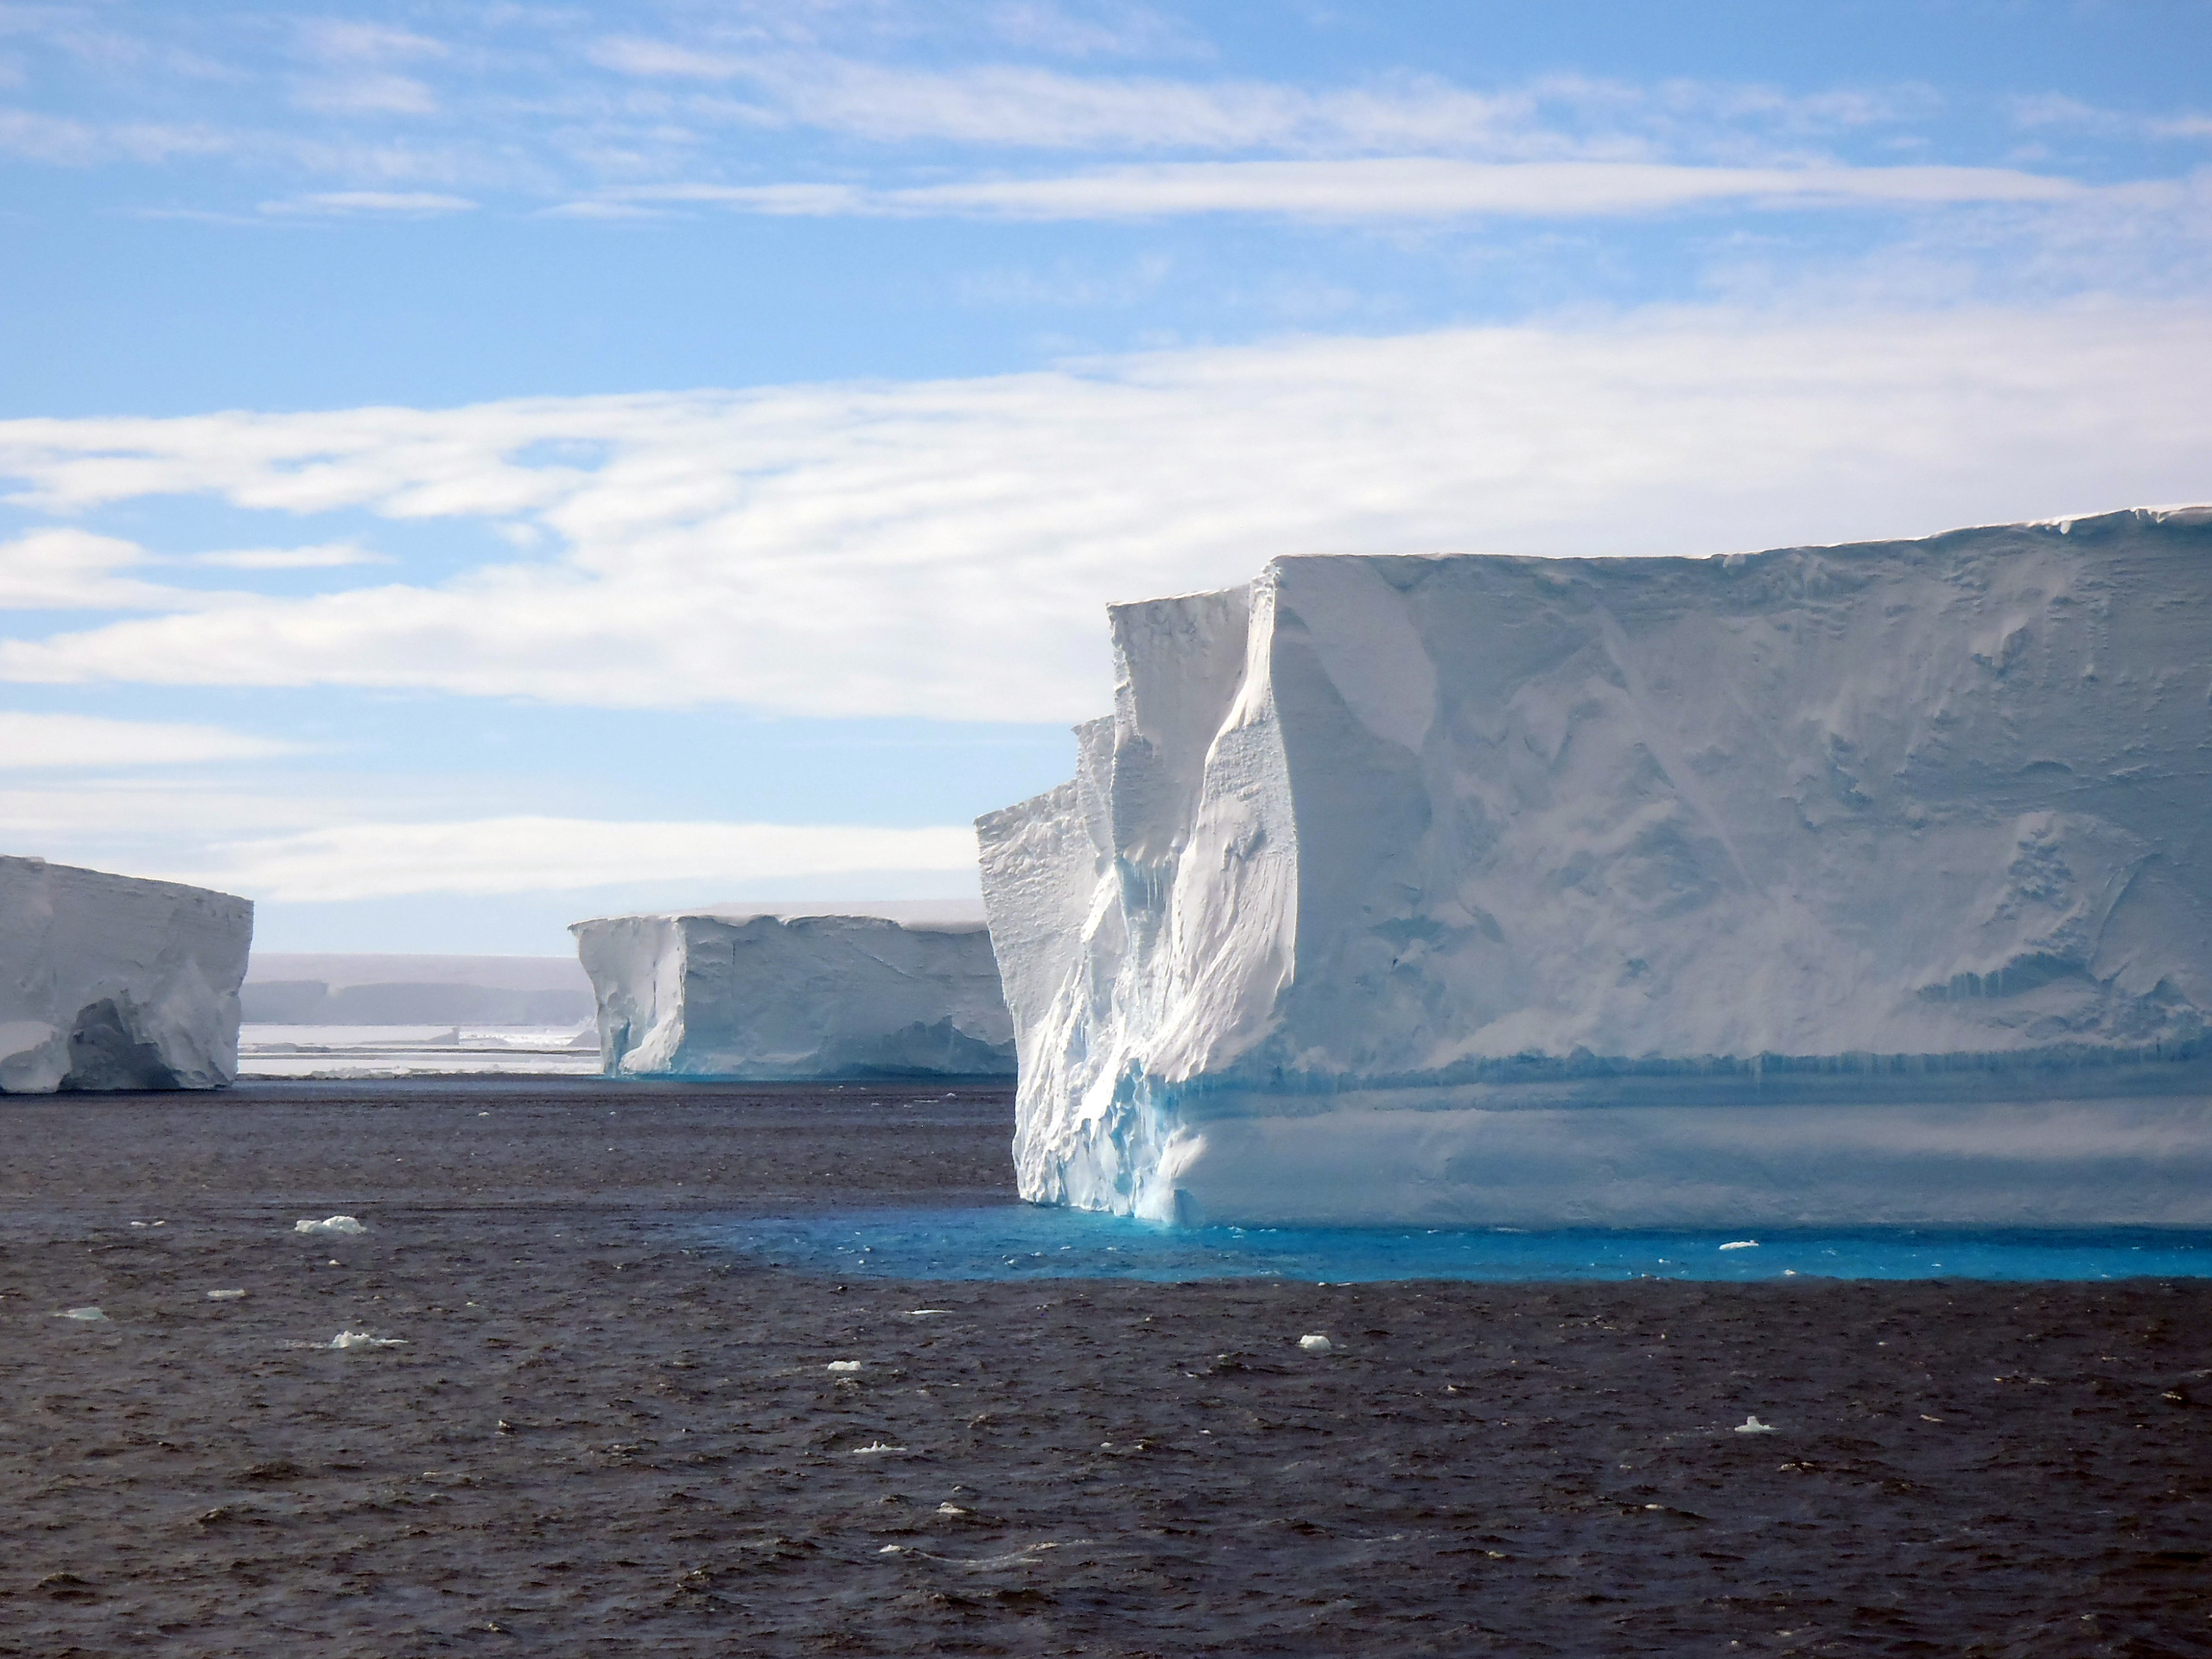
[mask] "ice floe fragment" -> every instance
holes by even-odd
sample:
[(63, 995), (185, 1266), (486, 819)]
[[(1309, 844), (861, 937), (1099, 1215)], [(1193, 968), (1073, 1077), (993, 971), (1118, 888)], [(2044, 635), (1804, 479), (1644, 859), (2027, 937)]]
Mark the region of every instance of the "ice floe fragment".
[(340, 1331), (327, 1346), (336, 1351), (381, 1349), (405, 1344), (404, 1340), (376, 1336), (365, 1332)]
[(1299, 1340), (1298, 1345), (1303, 1352), (1318, 1356), (1330, 1354), (1334, 1347), (1331, 1340), (1325, 1334), (1304, 1334)]
[(61, 1317), (83, 1322), (104, 1322), (108, 1320), (108, 1317), (99, 1306), (85, 1306), (65, 1310)]
[(1735, 1427), (1733, 1432), (1741, 1434), (1765, 1433), (1777, 1432), (1775, 1427), (1761, 1422), (1755, 1414), (1750, 1414), (1744, 1423)]
[(346, 1215), (335, 1215), (321, 1220), (301, 1219), (295, 1223), (295, 1233), (307, 1235), (334, 1235), (353, 1236), (364, 1234), (369, 1230), (357, 1217)]

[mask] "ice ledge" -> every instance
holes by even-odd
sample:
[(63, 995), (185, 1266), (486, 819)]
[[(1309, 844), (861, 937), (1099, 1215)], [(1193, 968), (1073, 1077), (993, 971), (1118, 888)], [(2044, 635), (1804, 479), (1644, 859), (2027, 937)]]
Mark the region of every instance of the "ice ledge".
[(1414, 1111), (1614, 1106), (1916, 1103), (2099, 1099), (2212, 1091), (2212, 1040), (2122, 1048), (2073, 1044), (2025, 1050), (1922, 1054), (1764, 1055), (1679, 1058), (1529, 1055), (1466, 1062), (1436, 1073), (1351, 1079), (1328, 1075), (1281, 1074), (1260, 1081), (1224, 1074), (1177, 1083), (1142, 1083), (1131, 1091), (1189, 1123), (1255, 1116), (1302, 1116), (1337, 1110)]
[(1840, 1227), (2212, 1227), (2212, 1099), (2194, 1096), (1936, 1104), (1874, 1104), (1809, 1112), (1802, 1103), (1420, 1112), (1350, 1110), (1305, 1118), (1249, 1117), (1171, 1135), (1158, 1168), (1107, 1208), (1192, 1225), (1223, 1220), (1250, 1224), (1678, 1228)]

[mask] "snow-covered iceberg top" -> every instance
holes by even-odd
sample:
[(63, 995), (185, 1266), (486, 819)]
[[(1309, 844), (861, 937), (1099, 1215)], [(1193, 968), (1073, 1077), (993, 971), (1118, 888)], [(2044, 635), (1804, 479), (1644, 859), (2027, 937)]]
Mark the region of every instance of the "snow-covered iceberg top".
[(0, 857), (0, 1091), (208, 1088), (229, 1084), (236, 1076), (240, 987), (251, 945), (253, 909), (247, 899), (190, 886), (121, 876), (22, 857)]
[(1116, 712), (1083, 728), (1076, 779), (981, 821), (985, 895), (1020, 1049), (1018, 1174), (1031, 1199), (1230, 1219), (1383, 1220), (2043, 1219), (2212, 1220), (2205, 1019), (2212, 996), (2212, 510), (2184, 509), (1700, 560), (1347, 556), (1277, 559), (1249, 588), (1115, 607)]
[(756, 1080), (878, 1077), (1010, 1076), (1014, 1069), (1013, 1034), (986, 926), (976, 906), (919, 902), (871, 906), (899, 915), (814, 913), (804, 905), (772, 911), (740, 907), (598, 919), (575, 925), (581, 958), (597, 993), (602, 1066), (607, 1076), (722, 1077)]

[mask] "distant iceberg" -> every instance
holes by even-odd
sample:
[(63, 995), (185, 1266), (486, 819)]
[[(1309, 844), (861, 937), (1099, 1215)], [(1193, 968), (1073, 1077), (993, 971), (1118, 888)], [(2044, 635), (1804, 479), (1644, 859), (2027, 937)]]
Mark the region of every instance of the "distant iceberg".
[(2212, 1224), (2212, 509), (2179, 509), (1706, 560), (1326, 556), (1277, 559), (1248, 588), (1114, 607), (1116, 712), (1083, 728), (1075, 780), (980, 821), (986, 903), (1020, 1050), (1018, 1179), (1031, 1200), (1205, 1221), (1606, 1225)]
[(983, 918), (970, 907), (916, 904), (875, 906), (894, 915), (725, 910), (606, 918), (575, 924), (581, 959), (597, 992), (602, 1068), (607, 1076), (797, 1080), (841, 1077), (1013, 1076), (1014, 1033)]
[(251, 945), (254, 908), (245, 899), (186, 885), (127, 877), (21, 857), (0, 857), (0, 1093), (208, 1088), (231, 1084), (237, 1073), (240, 988)]

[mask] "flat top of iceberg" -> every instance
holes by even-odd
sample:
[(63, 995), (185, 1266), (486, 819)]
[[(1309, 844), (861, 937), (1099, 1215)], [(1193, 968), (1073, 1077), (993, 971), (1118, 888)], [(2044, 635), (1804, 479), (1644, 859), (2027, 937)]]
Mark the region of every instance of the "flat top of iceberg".
[(52, 861), (36, 855), (0, 855), (0, 877), (49, 875), (68, 880), (86, 878), (96, 883), (129, 884), (142, 890), (161, 890), (175, 894), (211, 894), (239, 905), (250, 903), (241, 896), (194, 884), (132, 875)]

